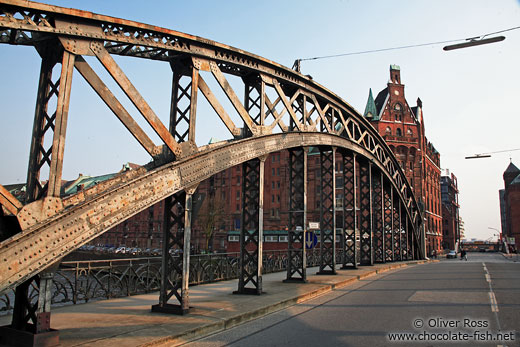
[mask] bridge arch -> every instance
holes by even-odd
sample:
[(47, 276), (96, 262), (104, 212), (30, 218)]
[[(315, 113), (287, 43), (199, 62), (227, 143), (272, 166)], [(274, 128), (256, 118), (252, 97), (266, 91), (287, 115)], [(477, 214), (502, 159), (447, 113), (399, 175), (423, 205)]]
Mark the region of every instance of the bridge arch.
[[(344, 170), (350, 202), (345, 200), (343, 213), (352, 225), (343, 250), (353, 266), (358, 266), (357, 251), (367, 266), (374, 261), (396, 260), (423, 257), (422, 215), (405, 175), (392, 151), (374, 128), (347, 102), (310, 78), (267, 59), (220, 43), (167, 29), (82, 11), (19, 0), (0, 0), (0, 44), (35, 46), (42, 59), (27, 179), (27, 200), (21, 203), (0, 186), (0, 202), (5, 210), (18, 219), (21, 231), (0, 243), (0, 292), (22, 285), (65, 255), (115, 225), (159, 201), (169, 198), (172, 207), (178, 205), (183, 209), (173, 211), (172, 220), (183, 226), (172, 230), (168, 244), (189, 245), (190, 207), (193, 188), (201, 181), (231, 166), (240, 165), (251, 178), (244, 186), (251, 201), (260, 211), (245, 213), (242, 218), (261, 219), (261, 184), (255, 181), (262, 176), (262, 157), (278, 150), (290, 150), (296, 183), (294, 206), (305, 206), (305, 148), (312, 146), (320, 149), (322, 191), (329, 191), (329, 196), (321, 197), (328, 209), (322, 208), (322, 220), (326, 221), (330, 235), (321, 234), (323, 244), (329, 241), (332, 246), (323, 257), (323, 270), (335, 272), (335, 227), (336, 223), (334, 165), (337, 150), (349, 170)], [(71, 81), (74, 70), (82, 76), (154, 161), (146, 168), (120, 176), (101, 185), (66, 198), (60, 195)], [(169, 125), (164, 125), (115, 60), (116, 55), (167, 62), (172, 68), (173, 84)], [(222, 123), (234, 137), (228, 141), (199, 148), (195, 142), (197, 127), (197, 97), (203, 96), (214, 110), (214, 120)], [(93, 55), (124, 92), (161, 140), (157, 145), (136, 122), (83, 57)], [(162, 290), (160, 300), (164, 305), (174, 293), (185, 310), (187, 303), (182, 301), (187, 282)], [(226, 109), (201, 75), (202, 70), (214, 79), (233, 109)], [(294, 253), (294, 268), (288, 270), (288, 280), (294, 275), (304, 276), (305, 262)], [(225, 77), (240, 76), (245, 92), (242, 100)], [(257, 278), (248, 272), (241, 280), (254, 283), (258, 293), (261, 272), (256, 261)], [(41, 172), (48, 165), (49, 179), (42, 185)], [(177, 268), (184, 268), (189, 255), (186, 250)], [(293, 242), (304, 244), (303, 237), (294, 231)], [(62, 74), (53, 77), (53, 68), (60, 65)], [(305, 220), (302, 208), (298, 207), (297, 219)], [(228, 112), (235, 112), (241, 123), (234, 122)], [(53, 142), (45, 149), (45, 137)], [(261, 242), (255, 246), (261, 255)], [(166, 251), (163, 266), (168, 264)], [(0, 219), (8, 217), (2, 211)], [(409, 247), (408, 237), (413, 240)]]

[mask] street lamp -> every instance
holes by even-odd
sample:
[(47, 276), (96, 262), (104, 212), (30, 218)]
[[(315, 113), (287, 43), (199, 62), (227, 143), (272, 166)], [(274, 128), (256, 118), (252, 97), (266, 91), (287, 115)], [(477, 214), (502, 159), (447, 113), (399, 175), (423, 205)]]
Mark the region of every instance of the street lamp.
[(458, 44), (450, 45), (444, 47), (443, 50), (447, 51), (452, 50), (470, 47), (480, 45), (498, 42), (505, 40), (505, 36), (496, 36), (498, 37), (494, 37), (485, 39), (478, 39), (478, 37), (467, 39), (467, 42), (462, 43)]

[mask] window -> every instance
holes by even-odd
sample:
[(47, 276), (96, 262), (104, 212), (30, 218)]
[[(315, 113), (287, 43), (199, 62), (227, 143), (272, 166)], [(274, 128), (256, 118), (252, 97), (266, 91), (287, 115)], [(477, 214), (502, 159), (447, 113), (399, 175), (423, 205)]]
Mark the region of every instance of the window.
[(391, 135), (391, 128), (389, 127), (387, 127), (385, 131), (386, 133), (386, 135)]
[(239, 175), (238, 177), (237, 175), (236, 180), (237, 178), (237, 185), (239, 185), (241, 180)]
[(237, 191), (236, 194), (236, 199), (239, 200), (240, 198), (240, 191)]
[(276, 188), (275, 187), (275, 183), (276, 182), (272, 181), (272, 189)]
[(278, 181), (277, 184), (277, 188), (280, 188), (280, 181)]
[(277, 202), (280, 202), (280, 195), (277, 195)]
[(272, 199), (271, 198), (272, 202), (273, 204), (275, 200), (275, 196), (273, 195), (271, 195)]
[(407, 130), (407, 135), (409, 136), (413, 136), (413, 131), (410, 129)]
[(267, 242), (278, 242), (278, 238), (277, 236), (269, 235), (264, 237), (266, 243)]
[(276, 175), (275, 174), (275, 168), (272, 168), (272, 176)]
[(276, 157), (276, 155), (272, 155), (272, 161), (274, 164)]
[(402, 132), (400, 128), (397, 128), (396, 131), (396, 136), (402, 136)]
[(239, 236), (237, 235), (229, 235), (228, 237), (228, 241), (231, 242), (239, 242)]
[(279, 242), (288, 242), (288, 236), (279, 236)]
[(278, 166), (277, 171), (277, 175), (280, 176), (280, 169)]
[(240, 218), (235, 218), (234, 222), (235, 230), (239, 230), (240, 228), (241, 222)]

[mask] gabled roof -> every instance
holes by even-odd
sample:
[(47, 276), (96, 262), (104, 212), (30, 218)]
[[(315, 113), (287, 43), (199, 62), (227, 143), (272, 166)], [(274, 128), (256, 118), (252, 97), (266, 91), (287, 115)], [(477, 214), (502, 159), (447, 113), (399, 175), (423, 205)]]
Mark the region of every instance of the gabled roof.
[(504, 174), (509, 173), (520, 173), (520, 169), (519, 169), (511, 162), (505, 171)]
[(377, 110), (376, 105), (374, 101), (371, 88), (369, 90), (369, 95), (366, 106), (364, 114), (364, 117), (366, 117), (372, 120), (379, 120), (379, 114)]
[(388, 95), (388, 87), (384, 89), (377, 95), (377, 96), (375, 100), (375, 104), (377, 111), (378, 117), (381, 112), (382, 108), (386, 105), (384, 105), (386, 99)]

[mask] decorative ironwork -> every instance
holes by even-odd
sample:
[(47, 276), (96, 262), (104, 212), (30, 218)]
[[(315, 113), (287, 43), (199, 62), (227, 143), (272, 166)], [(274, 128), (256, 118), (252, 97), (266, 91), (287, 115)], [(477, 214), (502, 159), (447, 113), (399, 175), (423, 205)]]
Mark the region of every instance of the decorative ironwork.
[(373, 247), (372, 242), (373, 237), (372, 220), (371, 183), (371, 164), (367, 161), (360, 161), (359, 164), (360, 171), (359, 175), (360, 185), (360, 221), (359, 225), (360, 229), (360, 265), (373, 265)]
[(401, 242), (401, 205), (399, 201), (394, 197), (393, 210), (393, 231), (394, 257), (394, 261), (402, 261)]
[[(258, 295), (262, 293), (262, 272), (261, 268), (262, 260), (262, 235), (260, 232), (259, 218), (260, 200), (260, 187), (263, 187), (263, 181), (260, 176), (261, 166), (265, 163), (259, 159), (253, 159), (242, 164), (242, 218), (240, 238), (240, 271), (238, 289), (235, 293), (240, 294), (256, 294)], [(251, 284), (254, 287), (246, 287)]]
[(289, 150), (289, 214), (288, 237), (288, 256), (287, 277), (285, 282), (306, 282), (306, 257), (305, 236), (307, 228), (306, 223), (307, 170), (307, 151), (303, 148), (294, 148)]
[(375, 263), (381, 263), (385, 262), (384, 240), (383, 217), (384, 213), (383, 206), (383, 178), (382, 173), (376, 170), (372, 170), (371, 176), (372, 188), (372, 210), (373, 240), (373, 255)]
[(318, 274), (336, 274), (335, 264), (336, 266), (336, 232), (335, 228), (336, 224), (335, 201), (335, 159), (336, 147), (320, 147), (320, 165), (321, 175), (319, 184), (321, 185), (320, 204), (320, 247), (321, 259)]
[(393, 190), (389, 184), (385, 185), (383, 190), (384, 196), (384, 233), (385, 255), (385, 261), (389, 262), (394, 260), (394, 249), (392, 229), (393, 229)]
[(357, 218), (357, 175), (356, 154), (350, 151), (346, 152), (342, 151), (343, 165), (343, 175), (344, 179), (343, 192), (344, 197), (343, 201), (344, 213), (344, 224), (343, 247), (342, 268), (357, 268), (357, 253), (358, 253), (356, 244)]

